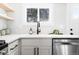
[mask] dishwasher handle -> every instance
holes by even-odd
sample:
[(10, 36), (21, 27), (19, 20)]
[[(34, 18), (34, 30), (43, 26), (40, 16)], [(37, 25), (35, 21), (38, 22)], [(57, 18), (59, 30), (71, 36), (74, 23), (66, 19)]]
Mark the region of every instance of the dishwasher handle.
[(54, 42), (56, 43), (60, 45), (60, 44), (65, 45), (79, 45), (79, 43), (75, 42)]
[(63, 42), (60, 44), (67, 45), (73, 45), (69, 42)]
[(73, 42), (63, 42), (60, 44), (67, 45), (79, 45), (79, 43)]

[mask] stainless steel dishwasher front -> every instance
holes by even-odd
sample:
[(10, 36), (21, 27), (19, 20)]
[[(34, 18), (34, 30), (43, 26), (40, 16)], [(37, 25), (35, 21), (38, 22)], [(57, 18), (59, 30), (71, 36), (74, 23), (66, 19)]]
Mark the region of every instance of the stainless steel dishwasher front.
[(66, 39), (64, 38), (62, 39), (53, 39), (53, 55), (79, 55), (79, 39), (75, 38), (69, 39), (71, 38)]

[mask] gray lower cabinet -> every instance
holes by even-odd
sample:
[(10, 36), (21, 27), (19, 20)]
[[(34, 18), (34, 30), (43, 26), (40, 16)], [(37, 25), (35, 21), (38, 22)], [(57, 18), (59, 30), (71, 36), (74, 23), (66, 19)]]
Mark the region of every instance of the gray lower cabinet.
[(34, 39), (36, 38), (32, 39), (21, 39), (21, 55), (51, 55), (52, 45), (51, 47), (52, 43), (51, 39), (41, 39), (43, 38), (39, 39)]

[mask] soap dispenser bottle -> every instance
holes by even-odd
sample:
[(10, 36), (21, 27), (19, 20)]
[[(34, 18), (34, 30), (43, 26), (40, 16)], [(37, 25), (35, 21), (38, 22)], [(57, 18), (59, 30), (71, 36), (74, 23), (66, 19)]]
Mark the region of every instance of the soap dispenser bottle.
[(30, 28), (29, 33), (29, 34), (33, 34), (33, 32), (32, 28)]

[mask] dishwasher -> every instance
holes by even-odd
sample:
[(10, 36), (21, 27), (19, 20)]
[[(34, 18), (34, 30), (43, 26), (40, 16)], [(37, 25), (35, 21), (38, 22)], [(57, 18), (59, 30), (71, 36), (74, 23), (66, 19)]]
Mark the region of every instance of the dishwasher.
[(79, 39), (77, 38), (66, 38), (68, 39), (64, 38), (62, 39), (53, 39), (53, 46), (52, 44), (53, 48), (52, 51), (53, 49), (53, 55), (79, 55)]

